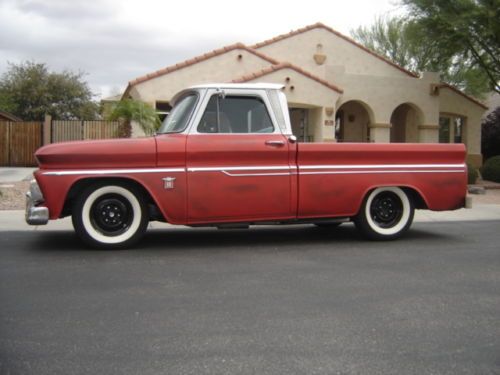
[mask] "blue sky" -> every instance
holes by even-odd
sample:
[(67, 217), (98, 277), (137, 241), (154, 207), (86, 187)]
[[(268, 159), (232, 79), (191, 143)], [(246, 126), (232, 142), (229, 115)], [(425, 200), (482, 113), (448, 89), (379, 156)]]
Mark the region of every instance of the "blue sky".
[(7, 69), (7, 62), (17, 63), (27, 60), (47, 63), (50, 69), (58, 71), (65, 69), (87, 72), (86, 78), (98, 98), (122, 91), (129, 80), (161, 68), (223, 46), (237, 42), (252, 44), (316, 22), (322, 22), (347, 35), (350, 30), (362, 25), (371, 24), (376, 16), (389, 16), (403, 13), (396, 0), (304, 1), (273, 1), (253, 0), (249, 2), (231, 0), (195, 1), (191, 0), (173, 1), (135, 0), (0, 0), (0, 75)]

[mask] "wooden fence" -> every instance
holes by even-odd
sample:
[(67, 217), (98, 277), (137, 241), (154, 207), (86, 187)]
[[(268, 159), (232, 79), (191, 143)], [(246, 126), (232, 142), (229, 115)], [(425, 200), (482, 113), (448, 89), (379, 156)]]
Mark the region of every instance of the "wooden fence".
[(51, 142), (61, 142), (75, 140), (106, 139), (119, 137), (120, 131), (121, 123), (117, 121), (81, 121), (78, 120), (74, 121), (52, 121), (51, 126)]
[(42, 122), (0, 122), (0, 166), (14, 166), (18, 167), (27, 166), (33, 166), (37, 164), (33, 154), (42, 144)]
[(0, 122), (0, 166), (36, 166), (36, 161), (33, 154), (40, 147), (44, 144), (69, 141), (97, 139), (118, 138), (120, 134), (121, 123), (114, 121), (52, 121), (49, 116), (44, 122)]

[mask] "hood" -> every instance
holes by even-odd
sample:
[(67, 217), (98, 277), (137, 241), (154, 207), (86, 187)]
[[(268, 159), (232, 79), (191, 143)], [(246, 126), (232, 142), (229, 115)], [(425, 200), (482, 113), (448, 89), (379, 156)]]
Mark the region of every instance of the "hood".
[(115, 139), (88, 141), (67, 142), (50, 144), (42, 147), (35, 152), (35, 156), (41, 169), (50, 169), (99, 168), (121, 168), (126, 167), (130, 168), (151, 167), (156, 166), (156, 143), (153, 137), (147, 138)]

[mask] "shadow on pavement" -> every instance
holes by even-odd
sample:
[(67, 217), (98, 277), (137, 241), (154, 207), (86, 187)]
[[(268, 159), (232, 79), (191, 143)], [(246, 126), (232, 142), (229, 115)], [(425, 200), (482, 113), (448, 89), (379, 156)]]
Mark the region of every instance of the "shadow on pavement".
[[(407, 241), (415, 241), (424, 242), (439, 239), (446, 239), (453, 240), (457, 236), (444, 229), (432, 231), (426, 228), (413, 228), (401, 239), (394, 241), (368, 241), (363, 238), (352, 224), (345, 224), (337, 228), (319, 228), (311, 225), (251, 227), (250, 229), (228, 229), (220, 230), (213, 228), (185, 228), (153, 229), (148, 231), (143, 239), (134, 247), (128, 250), (140, 250), (185, 251), (205, 249), (210, 250), (219, 250), (240, 248), (245, 249), (250, 248), (258, 250), (287, 251), (294, 248), (301, 248), (305, 245), (312, 249), (316, 246), (331, 246), (333, 251), (337, 247), (344, 247), (351, 245), (355, 247), (369, 247), (374, 249), (389, 247), (404, 247)], [(43, 252), (62, 251), (107, 251), (92, 249), (83, 244), (73, 231), (41, 231), (28, 233), (24, 232), (24, 236), (30, 236), (31, 250)]]

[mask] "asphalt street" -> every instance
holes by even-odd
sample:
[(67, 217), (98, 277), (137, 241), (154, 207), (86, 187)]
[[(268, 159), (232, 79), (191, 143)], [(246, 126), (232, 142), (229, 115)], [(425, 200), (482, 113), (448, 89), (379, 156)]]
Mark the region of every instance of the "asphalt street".
[(157, 229), (149, 232), (139, 248), (133, 250), (101, 251), (85, 249), (71, 231), (0, 231), (0, 374), (416, 374), (500, 374), (500, 221), (477, 222), (415, 223), (406, 238), (393, 242), (367, 242), (360, 239), (350, 223), (332, 231), (311, 226), (264, 227), (247, 230), (187, 229)]

